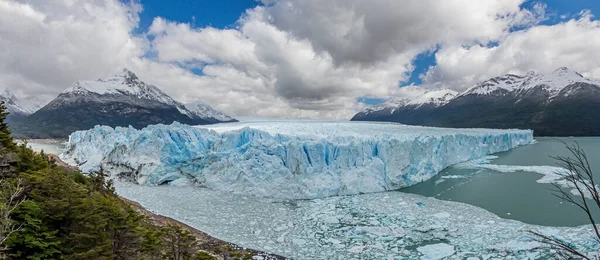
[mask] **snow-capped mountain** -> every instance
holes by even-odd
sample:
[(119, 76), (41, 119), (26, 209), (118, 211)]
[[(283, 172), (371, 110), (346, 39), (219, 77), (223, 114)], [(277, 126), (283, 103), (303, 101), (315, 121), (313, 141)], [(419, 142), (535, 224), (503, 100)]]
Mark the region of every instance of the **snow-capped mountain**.
[(550, 95), (551, 99), (555, 97), (566, 87), (574, 83), (579, 82), (588, 84), (599, 85), (599, 81), (595, 81), (584, 77), (580, 74), (565, 67), (561, 67), (549, 74), (538, 74), (534, 72), (530, 72), (523, 76), (509, 74), (500, 77), (496, 77), (478, 84), (461, 93), (460, 96), (474, 95), (490, 95), (505, 94), (509, 92), (525, 92), (537, 87), (541, 88)]
[(446, 104), (458, 94), (458, 92), (452, 90), (446, 89), (442, 89), (440, 90), (430, 91), (423, 94), (409, 101), (406, 105), (413, 105), (419, 107), (425, 105), (431, 105), (437, 107)]
[(391, 121), (409, 124), (454, 127), (529, 128), (535, 130), (536, 135), (600, 135), (600, 119), (594, 113), (600, 109), (600, 81), (585, 78), (580, 74), (565, 67), (562, 67), (548, 74), (541, 74), (530, 72), (523, 76), (511, 74), (492, 78), (477, 84), (460, 93), (451, 92), (440, 97), (443, 91), (432, 91), (418, 97), (410, 99), (404, 99), (400, 102), (391, 102), (366, 109), (354, 116), (351, 120), (384, 121)]
[(414, 109), (419, 108), (424, 106), (431, 107), (438, 107), (443, 105), (447, 103), (456, 96), (458, 92), (452, 90), (446, 89), (441, 89), (439, 90), (429, 91), (421, 95), (417, 96), (413, 98), (406, 97), (402, 98), (397, 98), (389, 100), (384, 103), (373, 106), (368, 107), (362, 112), (367, 114), (377, 112), (387, 111), (391, 113), (400, 108), (410, 107)]
[(176, 101), (157, 87), (153, 85), (149, 85), (143, 82), (132, 72), (127, 69), (123, 69), (121, 73), (94, 81), (84, 81), (78, 80), (65, 90), (54, 100), (48, 104), (48, 108), (60, 107), (70, 103), (78, 102), (85, 100), (104, 103), (109, 102), (124, 102), (143, 103), (154, 102), (173, 107), (183, 114), (193, 117), (193, 114), (189, 111), (180, 103)]
[(225, 122), (233, 121), (234, 119), (229, 116), (222, 113), (216, 110), (209, 105), (201, 101), (198, 101), (186, 104), (185, 105), (186, 109), (196, 116), (201, 117), (205, 119), (212, 119), (216, 121)]
[(10, 113), (9, 116), (24, 116), (32, 114), (40, 108), (39, 103), (33, 102), (27, 102), (27, 100), (20, 99), (15, 96), (9, 89), (5, 89), (0, 96), (0, 101), (3, 101), (6, 107), (8, 112)]
[[(215, 123), (234, 120), (212, 109), (197, 110), (191, 111), (181, 103), (175, 100), (157, 87), (143, 82), (131, 71), (124, 69), (123, 71), (115, 75), (93, 81), (83, 80), (76, 81), (45, 106), (25, 119), (15, 127), (17, 133), (27, 137), (65, 137), (73, 131), (88, 129), (97, 125), (120, 126), (132, 126), (136, 128), (141, 128), (151, 124), (170, 124), (175, 121), (186, 124), (194, 125)], [(221, 117), (215, 117), (218, 113)]]
[(383, 103), (371, 106), (366, 107), (361, 113), (367, 114), (374, 113), (392, 113), (398, 108), (404, 107), (407, 103), (411, 101), (411, 98), (405, 97), (403, 98), (394, 98), (387, 101)]

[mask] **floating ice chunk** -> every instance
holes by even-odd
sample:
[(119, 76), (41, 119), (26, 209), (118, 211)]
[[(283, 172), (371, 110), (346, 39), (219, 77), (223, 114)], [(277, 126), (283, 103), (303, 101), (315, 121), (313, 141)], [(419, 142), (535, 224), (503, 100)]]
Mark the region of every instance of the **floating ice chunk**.
[[(491, 160), (498, 158), (494, 156), (486, 156), (481, 158), (461, 163), (454, 165), (458, 168), (469, 169), (485, 169), (502, 173), (521, 172), (528, 172), (537, 173), (543, 176), (535, 182), (542, 183), (555, 183), (566, 188), (574, 188), (574, 185), (564, 178), (571, 174), (567, 169), (553, 166), (529, 166), (507, 165), (500, 165), (490, 164)], [(591, 198), (591, 194), (588, 190), (583, 190), (585, 197)], [(576, 188), (569, 191), (575, 195), (581, 195)], [(450, 176), (442, 176), (442, 178), (454, 178), (452, 175)]]
[(392, 238), (396, 237), (400, 237), (405, 235), (405, 233), (403, 229), (399, 227), (357, 227), (353, 232), (357, 234), (363, 234), (368, 233), (379, 237), (383, 236)]
[(339, 219), (337, 217), (333, 216), (327, 216), (323, 218), (323, 221), (328, 224), (337, 224), (339, 223)]
[(433, 214), (434, 217), (442, 219), (445, 218), (449, 218), (451, 216), (450, 213), (446, 212), (441, 212), (439, 213)]
[[(471, 169), (485, 169), (503, 173), (518, 172), (531, 172), (540, 174), (545, 175), (536, 182), (543, 183), (551, 183), (561, 179), (564, 174), (568, 173), (566, 169), (560, 167), (548, 166), (529, 166), (507, 165), (497, 165), (489, 163), (498, 157), (495, 156), (486, 156), (481, 158), (469, 161), (455, 165), (456, 168)], [(453, 176), (444, 176), (441, 178), (456, 178)]]
[(185, 178), (206, 187), (229, 192), (290, 199), (313, 198), (394, 190), (427, 180), (448, 166), (530, 143), (533, 139), (531, 130), (451, 129), (411, 126), (388, 123), (304, 121), (299, 122), (258, 122), (222, 124), (208, 128), (188, 126), (177, 123), (170, 125), (153, 125), (140, 130), (129, 128), (99, 126), (87, 131), (79, 131), (71, 134), (66, 151), (60, 157), (70, 164), (79, 166), (83, 171), (93, 171), (102, 168), (113, 176), (135, 181), (139, 184), (158, 185)]
[(515, 172), (531, 172), (540, 174), (545, 175), (536, 182), (540, 183), (551, 183), (561, 179), (564, 174), (568, 173), (566, 169), (558, 167), (550, 166), (524, 166), (504, 165), (484, 164), (480, 164), (474, 167), (477, 168), (481, 168), (490, 170), (504, 173)]
[(506, 250), (508, 249), (522, 251), (531, 251), (534, 249), (539, 248), (544, 246), (543, 244), (537, 241), (523, 240), (524, 241), (515, 240), (511, 240), (513, 241), (508, 241), (504, 243), (492, 246), (492, 248), (498, 249), (501, 250)]
[(447, 175), (445, 176), (440, 177), (443, 179), (457, 179), (466, 178), (469, 176), (461, 175)]
[(437, 244), (428, 245), (420, 247), (419, 248), (418, 246), (417, 251), (424, 255), (420, 258), (422, 259), (431, 260), (435, 260), (442, 259), (446, 257), (452, 256), (455, 252), (454, 246), (444, 243), (439, 243)]
[(301, 245), (299, 246), (306, 244), (306, 241), (302, 239), (293, 239), (292, 242), (297, 245)]

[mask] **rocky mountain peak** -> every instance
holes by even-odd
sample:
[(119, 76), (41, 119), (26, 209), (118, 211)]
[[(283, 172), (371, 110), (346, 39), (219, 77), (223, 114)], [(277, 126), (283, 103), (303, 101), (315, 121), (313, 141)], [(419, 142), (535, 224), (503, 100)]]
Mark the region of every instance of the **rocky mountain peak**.
[(553, 75), (558, 76), (567, 77), (584, 78), (581, 74), (568, 68), (569, 67), (560, 67), (552, 72)]
[(6, 102), (7, 103), (14, 103), (18, 100), (17, 99), (13, 92), (8, 89), (5, 89), (0, 96), (2, 97), (2, 101)]
[(138, 81), (139, 79), (135, 73), (130, 70), (126, 68), (122, 68), (124, 69), (119, 73), (114, 76), (115, 77), (119, 77), (123, 78), (127, 81)]

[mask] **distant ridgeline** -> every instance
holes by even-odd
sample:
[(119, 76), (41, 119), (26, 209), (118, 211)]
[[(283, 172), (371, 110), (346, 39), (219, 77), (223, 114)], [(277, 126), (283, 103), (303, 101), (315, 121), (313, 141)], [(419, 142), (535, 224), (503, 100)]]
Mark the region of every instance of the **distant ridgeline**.
[(523, 76), (509, 74), (482, 82), (461, 93), (448, 90), (431, 91), (417, 98), (393, 100), (366, 109), (353, 117), (352, 121), (388, 121), (414, 125), (466, 128), (509, 128), (532, 129), (537, 136), (600, 136), (600, 82), (588, 79), (578, 73), (562, 67), (547, 75), (542, 75), (531, 72)]
[(193, 125), (207, 124), (236, 121), (236, 120), (215, 110), (208, 105), (200, 102), (184, 105), (175, 100), (155, 86), (144, 83), (131, 71), (124, 68), (123, 72), (107, 78), (99, 79), (95, 81), (76, 81), (47, 105), (34, 112), (30, 110), (23, 109), (14, 102), (15, 98), (3, 98), (11, 114), (8, 119), (9, 125), (15, 137), (22, 138), (65, 138), (71, 133), (77, 130), (86, 130), (92, 128), (96, 125), (121, 126), (131, 126), (139, 128), (154, 124), (170, 124), (176, 121), (181, 123)]

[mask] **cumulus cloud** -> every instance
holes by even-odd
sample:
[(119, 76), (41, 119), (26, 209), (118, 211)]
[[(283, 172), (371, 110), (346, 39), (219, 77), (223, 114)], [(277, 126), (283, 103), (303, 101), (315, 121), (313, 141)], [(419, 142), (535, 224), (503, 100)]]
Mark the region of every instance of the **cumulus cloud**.
[[(202, 66), (204, 75), (201, 80), (207, 84), (198, 84), (189, 87), (195, 89), (189, 96), (194, 97), (194, 92), (199, 96), (208, 91), (221, 94), (220, 100), (226, 100), (236, 93), (266, 102), (284, 102), (292, 115), (304, 109), (299, 115), (322, 116), (329, 115), (348, 116), (356, 110), (356, 97), (367, 94), (388, 95), (397, 88), (398, 81), (404, 79), (409, 68), (412, 55), (399, 54), (371, 66), (362, 66), (358, 64), (335, 65), (331, 56), (325, 52), (316, 52), (309, 40), (296, 38), (288, 32), (279, 29), (269, 22), (262, 7), (251, 11), (241, 20), (239, 29), (233, 30), (219, 30), (212, 28), (192, 28), (188, 25), (165, 21), (160, 18), (155, 19), (149, 32), (153, 37), (152, 45), (157, 53), (158, 60), (162, 62), (174, 62), (188, 66)], [(241, 112), (252, 112), (241, 107)]]
[(137, 25), (139, 21), (138, 15), (142, 7), (135, 3), (125, 4), (118, 1), (48, 1), (44, 0), (14, 1), (0, 0), (0, 87), (8, 87), (26, 96), (37, 95), (55, 95), (59, 89), (64, 88), (76, 78), (96, 78), (100, 75), (104, 75), (144, 52), (143, 39), (131, 36), (131, 32)]
[(399, 53), (424, 50), (443, 43), (458, 44), (477, 42), (485, 43), (496, 40), (507, 33), (511, 27), (529, 25), (537, 22), (542, 16), (539, 9), (532, 11), (519, 8), (525, 0), (497, 0), (483, 1), (461, 0), (410, 0), (406, 1), (388, 0), (334, 0), (330, 1), (314, 0), (284, 0), (280, 1), (264, 0), (269, 18), (278, 28), (292, 33), (298, 37), (310, 39), (316, 49), (330, 54), (338, 63), (351, 62), (369, 63), (384, 60)]
[(232, 28), (195, 27), (188, 24), (156, 17), (149, 28), (138, 28), (142, 4), (115, 0), (32, 0), (26, 1), (0, 0), (0, 87), (8, 87), (25, 96), (38, 95), (52, 97), (78, 79), (95, 79), (128, 67), (147, 82), (156, 85), (184, 103), (199, 99), (225, 112), (239, 116), (253, 115), (334, 118), (348, 118), (365, 105), (356, 100), (361, 97), (385, 98), (417, 95), (425, 91), (423, 87), (412, 86), (399, 88), (414, 69), (414, 61), (419, 53), (436, 50), (436, 64), (422, 78), (427, 86), (460, 89), (474, 82), (508, 72), (549, 69), (560, 66), (570, 66), (586, 75), (600, 77), (598, 58), (592, 46), (598, 46), (598, 21), (589, 13), (582, 13), (576, 18), (554, 26), (537, 26), (545, 17), (545, 5), (536, 3), (530, 11), (521, 7), (525, 0), (405, 0), (361, 0), (263, 0), (263, 5), (247, 10)]
[[(315, 117), (349, 117), (362, 105), (357, 103), (356, 98), (362, 96), (386, 97), (407, 95), (407, 89), (399, 89), (399, 82), (406, 81), (413, 68), (412, 63), (416, 55), (443, 43), (458, 44), (485, 43), (496, 40), (509, 32), (510, 28), (519, 25), (524, 26), (538, 21), (540, 14), (519, 8), (523, 0), (481, 2), (461, 0), (443, 1), (408, 1), (401, 4), (397, 1), (310, 1), (264, 1), (265, 5), (248, 11), (239, 21), (236, 29), (193, 28), (186, 24), (155, 19), (149, 31), (153, 38), (152, 45), (159, 61), (175, 63), (182, 66), (203, 68), (205, 84), (195, 84), (193, 93), (220, 92), (221, 100), (231, 96), (235, 93), (241, 93), (254, 100), (286, 104), (288, 108), (284, 115), (295, 115), (299, 113)], [(244, 114), (251, 111), (242, 109)]]
[(435, 55), (437, 65), (429, 69), (423, 78), (426, 84), (448, 87), (462, 90), (477, 82), (508, 73), (522, 74), (531, 71), (546, 73), (554, 70), (559, 67), (566, 66), (581, 73), (585, 76), (600, 79), (600, 54), (597, 50), (600, 45), (600, 21), (593, 19), (593, 15), (588, 11), (584, 11), (577, 17), (562, 23), (554, 25), (542, 25), (511, 33), (502, 39), (497, 46), (488, 47), (479, 45), (467, 46), (443, 46)]

